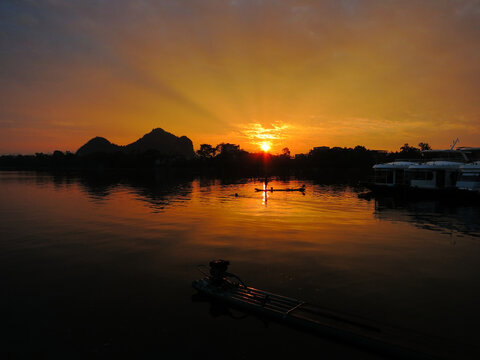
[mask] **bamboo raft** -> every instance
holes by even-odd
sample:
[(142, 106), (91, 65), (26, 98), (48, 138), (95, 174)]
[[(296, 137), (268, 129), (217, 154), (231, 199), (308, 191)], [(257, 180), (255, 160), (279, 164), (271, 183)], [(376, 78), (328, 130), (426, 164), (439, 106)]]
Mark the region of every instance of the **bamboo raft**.
[[(289, 325), (365, 348), (394, 358), (409, 359), (431, 359), (470, 358), (468, 354), (472, 349), (467, 346), (450, 345), (443, 339), (431, 338), (408, 331), (378, 324), (356, 316), (343, 314), (295, 299), (246, 286), (237, 276), (226, 272), (228, 262), (219, 260), (210, 262), (210, 274), (203, 279), (194, 281), (191, 285), (200, 293), (206, 295), (213, 300), (225, 303), (232, 307), (257, 314)], [(228, 278), (238, 279), (236, 283)]]

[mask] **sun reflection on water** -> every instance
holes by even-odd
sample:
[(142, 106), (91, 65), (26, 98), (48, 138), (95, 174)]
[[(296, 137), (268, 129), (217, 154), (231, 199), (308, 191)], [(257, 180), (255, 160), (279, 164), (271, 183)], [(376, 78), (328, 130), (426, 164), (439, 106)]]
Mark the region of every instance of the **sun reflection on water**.
[(268, 199), (269, 195), (267, 189), (267, 185), (265, 182), (263, 185), (262, 206), (263, 205), (267, 206)]

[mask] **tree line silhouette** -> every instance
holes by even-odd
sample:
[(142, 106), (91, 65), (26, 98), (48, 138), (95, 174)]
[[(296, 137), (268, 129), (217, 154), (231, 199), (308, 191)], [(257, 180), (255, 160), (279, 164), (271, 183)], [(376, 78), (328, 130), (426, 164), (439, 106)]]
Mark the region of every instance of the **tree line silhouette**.
[(421, 143), (416, 147), (405, 144), (397, 152), (391, 152), (367, 149), (363, 146), (357, 146), (353, 148), (343, 147), (316, 147), (306, 154), (298, 154), (292, 158), (289, 148), (284, 148), (280, 154), (271, 154), (263, 152), (248, 152), (242, 149), (238, 144), (222, 143), (215, 146), (202, 143), (192, 159), (176, 155), (167, 155), (155, 150), (149, 150), (139, 154), (128, 154), (123, 152), (109, 153), (96, 153), (82, 156), (69, 152), (55, 151), (51, 154), (37, 153), (33, 155), (6, 155), (0, 156), (0, 169), (24, 170), (57, 169), (145, 169), (152, 168), (178, 171), (195, 174), (232, 174), (246, 176), (285, 175), (291, 174), (314, 175), (320, 173), (337, 172), (335, 173), (369, 172), (374, 164), (393, 161), (400, 159), (421, 159), (421, 151), (431, 149), (427, 143)]

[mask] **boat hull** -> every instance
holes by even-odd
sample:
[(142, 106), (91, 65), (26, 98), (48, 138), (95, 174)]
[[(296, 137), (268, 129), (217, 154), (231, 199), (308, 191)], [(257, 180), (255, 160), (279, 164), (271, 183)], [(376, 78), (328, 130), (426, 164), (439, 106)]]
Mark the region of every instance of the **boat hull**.
[(376, 195), (383, 195), (394, 196), (411, 199), (426, 199), (458, 201), (467, 201), (476, 202), (480, 201), (480, 192), (463, 189), (453, 188), (445, 188), (441, 189), (433, 188), (426, 188), (414, 187), (406, 185), (396, 185), (392, 186), (368, 183), (361, 184), (371, 191)]

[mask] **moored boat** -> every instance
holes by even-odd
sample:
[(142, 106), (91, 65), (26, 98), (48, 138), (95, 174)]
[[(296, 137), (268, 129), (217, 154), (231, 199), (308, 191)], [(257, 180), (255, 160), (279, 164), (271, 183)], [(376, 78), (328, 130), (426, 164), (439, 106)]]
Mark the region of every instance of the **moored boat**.
[[(446, 150), (427, 150), (422, 152), (422, 159), (414, 160), (401, 160), (393, 162), (373, 165), (374, 175), (373, 181), (366, 183), (365, 186), (375, 192), (401, 193), (402, 195), (427, 196), (457, 196), (459, 192), (462, 195), (463, 190), (474, 190), (477, 186), (478, 181), (476, 167), (480, 161), (472, 162), (479, 158), (480, 148), (461, 148), (456, 150), (452, 149)], [(460, 184), (456, 185), (459, 180)]]
[(463, 165), (460, 169), (460, 175), (457, 181), (456, 186), (459, 190), (469, 191), (480, 195), (480, 161), (472, 163)]

